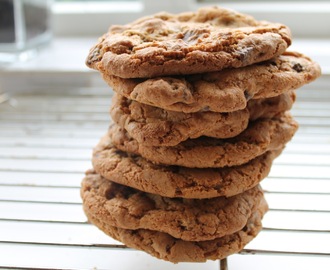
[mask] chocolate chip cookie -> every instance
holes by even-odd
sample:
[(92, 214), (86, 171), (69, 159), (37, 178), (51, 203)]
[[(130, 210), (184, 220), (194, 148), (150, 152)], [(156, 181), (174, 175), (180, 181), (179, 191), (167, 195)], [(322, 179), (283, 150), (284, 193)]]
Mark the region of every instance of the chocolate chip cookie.
[(120, 241), (129, 247), (144, 251), (158, 258), (175, 263), (182, 262), (204, 262), (207, 260), (213, 260), (222, 259), (232, 254), (240, 252), (244, 247), (248, 243), (255, 238), (262, 228), (261, 220), (268, 208), (266, 200), (262, 200), (257, 210), (251, 215), (246, 224), (241, 230), (225, 236), (211, 240), (201, 241), (187, 241), (176, 238), (166, 233), (144, 229), (130, 230), (112, 226), (105, 220), (103, 214), (95, 214), (90, 211), (86, 211), (86, 215), (90, 221), (104, 232), (115, 239)]
[(129, 136), (125, 130), (116, 125), (111, 126), (108, 133), (102, 138), (95, 149), (100, 152), (107, 149), (113, 145), (117, 148), (122, 151), (141, 156), (150, 161), (156, 164), (174, 165), (195, 168), (211, 168), (241, 165), (265, 153), (265, 152), (283, 147), (294, 135), (298, 127), (297, 123), (288, 113), (279, 118), (267, 119), (261, 119), (251, 123), (248, 128), (239, 135), (230, 139), (218, 139), (207, 137), (202, 137), (195, 139), (189, 139), (175, 146), (170, 147), (160, 146), (150, 146), (141, 144), (136, 140)]
[(156, 165), (140, 156), (129, 154), (109, 145), (107, 150), (100, 151), (96, 150), (91, 161), (96, 172), (105, 178), (120, 184), (132, 187), (139, 190), (167, 197), (197, 198), (198, 199), (222, 196), (228, 197), (238, 194), (255, 186), (268, 175), (273, 160), (281, 153), (282, 149), (270, 151), (242, 165), (222, 168), (189, 168), (178, 166), (172, 166)]
[(290, 109), (295, 99), (294, 93), (289, 92), (276, 97), (267, 99), (250, 100), (247, 108), (229, 113), (221, 113), (208, 111), (204, 112), (188, 113), (169, 111), (130, 100), (117, 94), (114, 95), (110, 112), (114, 122), (127, 131), (130, 136), (142, 144), (152, 146), (174, 146), (188, 139), (193, 139), (201, 136), (205, 136), (223, 139), (236, 136), (246, 129), (250, 119), (254, 120), (258, 118), (270, 118), (278, 115), (285, 111)]
[(244, 109), (250, 99), (267, 98), (277, 96), (290, 90), (296, 89), (316, 79), (321, 73), (319, 65), (306, 56), (296, 52), (286, 52), (282, 55), (268, 61), (237, 69), (227, 69), (220, 72), (207, 73), (184, 76), (159, 77), (150, 79), (124, 79), (114, 76), (110, 76), (103, 74), (104, 79), (113, 89), (113, 90), (129, 99), (135, 100), (139, 102), (169, 110), (188, 113), (202, 111), (229, 112)]
[(230, 10), (218, 7), (206, 7), (194, 12), (189, 12), (177, 14), (171, 14), (163, 12), (151, 16), (147, 16), (125, 25), (114, 25), (100, 38), (98, 43), (92, 47), (86, 61), (88, 66), (108, 75), (114, 75), (124, 78), (146, 78), (158, 76), (189, 74), (216, 71), (231, 67), (237, 68), (270, 59), (283, 53), (291, 43), (291, 34), (288, 27), (281, 24), (255, 20), (253, 17)]

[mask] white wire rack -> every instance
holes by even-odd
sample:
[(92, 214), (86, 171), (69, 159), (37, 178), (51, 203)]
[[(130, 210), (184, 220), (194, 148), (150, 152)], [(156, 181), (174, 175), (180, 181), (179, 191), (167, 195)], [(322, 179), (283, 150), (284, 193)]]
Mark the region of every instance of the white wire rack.
[(27, 94), (20, 94), (10, 97), (3, 94), (0, 106), (0, 269), (191, 269), (312, 269), (329, 269), (330, 258), (330, 100), (329, 77), (324, 76), (316, 83), (298, 91), (298, 100), (291, 111), (300, 124), (300, 129), (282, 154), (275, 162), (268, 178), (262, 182), (270, 208), (263, 221), (264, 229), (240, 254), (231, 256), (221, 262), (209, 262), (202, 264), (181, 263), (176, 265), (155, 259), (143, 252), (127, 249), (119, 243), (106, 236), (95, 227), (87, 223), (82, 210), (79, 188), (85, 170), (91, 167), (91, 150), (106, 131), (110, 121), (108, 112), (111, 94), (108, 89), (102, 88), (56, 89), (52, 91), (43, 90)]

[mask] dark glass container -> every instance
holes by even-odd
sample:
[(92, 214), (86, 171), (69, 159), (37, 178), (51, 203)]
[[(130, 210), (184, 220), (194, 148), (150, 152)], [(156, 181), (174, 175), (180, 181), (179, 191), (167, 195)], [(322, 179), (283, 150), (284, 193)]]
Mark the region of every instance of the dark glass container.
[(30, 51), (45, 43), (49, 42), (51, 38), (51, 0), (0, 0), (0, 61), (10, 60), (12, 56), (12, 59), (15, 55), (19, 55), (24, 52)]

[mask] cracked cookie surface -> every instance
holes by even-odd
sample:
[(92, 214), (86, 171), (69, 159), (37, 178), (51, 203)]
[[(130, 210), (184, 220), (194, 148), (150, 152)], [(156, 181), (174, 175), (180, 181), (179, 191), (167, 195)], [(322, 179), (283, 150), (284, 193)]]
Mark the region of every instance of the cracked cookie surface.
[(237, 136), (233, 138), (224, 140), (206, 137), (202, 137), (195, 139), (185, 141), (175, 146), (170, 147), (158, 146), (147, 146), (130, 137), (125, 130), (115, 125), (110, 128), (108, 133), (102, 138), (96, 148), (100, 152), (113, 145), (120, 150), (126, 152), (141, 156), (150, 161), (156, 164), (173, 165), (195, 168), (204, 168), (232, 166), (241, 165), (265, 153), (265, 152), (283, 147), (294, 135), (298, 127), (297, 121), (296, 123), (288, 113), (279, 118), (269, 119), (261, 119), (251, 123), (247, 129)]
[(151, 255), (161, 259), (175, 263), (182, 262), (204, 262), (207, 260), (213, 260), (222, 259), (230, 255), (241, 251), (245, 245), (255, 238), (262, 228), (262, 218), (268, 209), (266, 201), (262, 199), (258, 208), (250, 217), (247, 221), (246, 225), (240, 230), (234, 233), (210, 240), (202, 241), (185, 241), (181, 239), (175, 238), (168, 234), (163, 232), (144, 229), (130, 230), (112, 226), (99, 214), (95, 214), (86, 210), (86, 214), (90, 222), (91, 222), (108, 235), (130, 247), (147, 252)]
[(184, 112), (188, 113), (193, 112), (202, 111), (229, 112), (244, 109), (250, 99), (254, 99), (274, 97), (291, 90), (296, 89), (314, 80), (320, 76), (321, 71), (319, 65), (307, 57), (299, 53), (291, 52), (285, 52), (283, 55), (265, 62), (238, 69), (228, 69), (218, 72), (177, 77), (161, 77), (150, 79), (122, 79), (118, 77), (104, 75), (104, 79), (113, 89), (113, 90), (129, 99), (168, 110)]
[(152, 146), (174, 146), (188, 139), (193, 139), (202, 136), (224, 139), (236, 136), (246, 129), (250, 120), (255, 120), (259, 118), (272, 118), (291, 108), (296, 96), (292, 91), (272, 98), (266, 99), (251, 100), (246, 109), (227, 113), (221, 113), (208, 111), (204, 112), (188, 113), (169, 111), (130, 100), (122, 96), (115, 94), (113, 98), (110, 113), (114, 122), (127, 131), (130, 136), (142, 144)]
[(114, 25), (100, 38), (98, 43), (92, 47), (85, 63), (90, 67), (96, 69), (106, 74), (118, 76), (124, 78), (135, 78), (198, 73), (220, 70), (230, 67), (236, 68), (267, 60), (284, 52), (291, 43), (291, 33), (287, 26), (281, 24), (255, 20), (253, 17), (230, 10), (217, 7), (202, 8), (196, 12), (190, 12), (178, 14), (161, 13), (141, 18), (127, 25)]
[(93, 172), (89, 171), (83, 181), (81, 192), (85, 212), (90, 212), (91, 215), (99, 215), (103, 221), (112, 226), (130, 230), (145, 229), (167, 233), (174, 237), (187, 241), (202, 241), (215, 239), (233, 233), (242, 229), (246, 224), (248, 219), (257, 208), (263, 198), (263, 194), (262, 189), (258, 186), (235, 196), (229, 198), (223, 197), (219, 197), (211, 199), (190, 199), (168, 198), (153, 194), (142, 192), (126, 186), (120, 185), (108, 180)]

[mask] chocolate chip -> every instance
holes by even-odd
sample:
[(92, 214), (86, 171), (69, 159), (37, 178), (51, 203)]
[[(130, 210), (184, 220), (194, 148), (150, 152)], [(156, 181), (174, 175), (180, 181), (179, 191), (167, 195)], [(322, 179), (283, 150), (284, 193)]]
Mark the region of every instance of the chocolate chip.
[(297, 72), (299, 73), (303, 71), (304, 69), (302, 65), (298, 63), (297, 63), (295, 64), (294, 64), (292, 68)]

